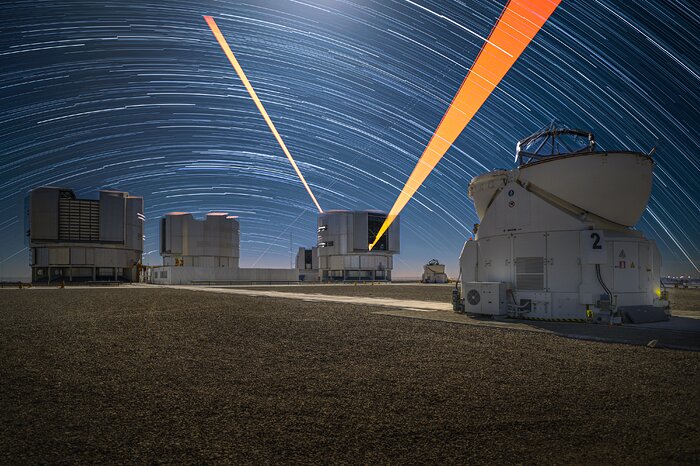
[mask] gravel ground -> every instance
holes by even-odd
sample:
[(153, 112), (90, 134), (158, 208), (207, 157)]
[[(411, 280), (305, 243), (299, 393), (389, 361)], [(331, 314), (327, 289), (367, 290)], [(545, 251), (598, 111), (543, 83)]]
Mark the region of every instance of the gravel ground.
[(314, 293), (332, 295), (374, 297), (444, 302), (450, 304), (452, 291), (455, 284), (413, 284), (409, 285), (399, 284), (359, 284), (357, 285), (301, 285), (279, 286), (253, 286), (244, 288), (251, 289), (304, 293)]
[(647, 464), (696, 463), (700, 462), (700, 378), (698, 353), (570, 340), (543, 334), (492, 329), (370, 314), (373, 308), (159, 289), (0, 290), (0, 463), (220, 463), (231, 462), (266, 463), (642, 463)]
[(688, 315), (700, 315), (700, 289), (694, 288), (687, 288), (689, 289), (667, 287), (671, 304), (671, 309), (684, 311)]
[[(305, 285), (245, 287), (249, 289), (256, 289), (274, 291), (280, 291), (304, 293), (314, 293), (334, 295), (378, 297), (445, 302), (451, 302), (451, 294), (454, 284), (437, 285), (413, 284), (392, 284), (366, 285)], [(685, 315), (700, 314), (700, 289), (684, 289), (668, 287), (672, 310), (683, 311)]]

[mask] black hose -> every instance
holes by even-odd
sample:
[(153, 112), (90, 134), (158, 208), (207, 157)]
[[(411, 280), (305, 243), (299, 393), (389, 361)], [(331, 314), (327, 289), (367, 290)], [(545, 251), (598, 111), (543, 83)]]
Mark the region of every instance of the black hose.
[(595, 264), (597, 278), (600, 284), (604, 290), (608, 295), (612, 303), (612, 293), (609, 289), (605, 284), (602, 278), (601, 272), (600, 269), (600, 264)]
[(509, 290), (508, 290), (514, 305), (517, 306), (519, 306), (518, 305), (515, 299), (513, 290), (511, 289)]

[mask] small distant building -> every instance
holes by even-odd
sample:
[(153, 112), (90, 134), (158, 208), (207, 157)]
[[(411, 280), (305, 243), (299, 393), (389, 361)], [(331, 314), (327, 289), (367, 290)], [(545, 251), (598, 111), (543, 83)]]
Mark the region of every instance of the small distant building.
[(239, 268), (240, 250), (240, 229), (238, 217), (221, 212), (213, 212), (206, 215), (204, 219), (196, 219), (191, 213), (181, 212), (173, 212), (165, 215), (161, 220), (160, 239), (160, 253), (163, 259), (163, 265), (151, 268), (150, 282), (158, 284), (175, 284), (280, 283), (297, 282), (299, 278), (297, 269)]
[(376, 237), (387, 216), (385, 212), (373, 211), (354, 211), (334, 210), (318, 214), (318, 241), (317, 245), (318, 265), (318, 276), (321, 281), (391, 281), (391, 274), (393, 267), (393, 255), (400, 253), (400, 224), (398, 216), (370, 252), (369, 247)]
[(319, 269), (318, 265), (319, 261), (318, 256), (318, 247), (306, 248), (300, 247), (297, 254), (296, 261), (296, 265), (299, 272), (299, 280), (303, 282), (314, 282), (319, 280)]
[(433, 259), (423, 266), (424, 270), (421, 281), (424, 283), (448, 283), (448, 278), (445, 272), (445, 265), (440, 263), (435, 259)]
[(27, 213), (27, 233), (31, 255), (32, 282), (117, 280), (122, 281), (138, 281), (139, 266), (143, 250), (144, 220), (144, 203), (142, 197), (131, 196), (125, 192), (105, 190), (99, 191), (99, 199), (78, 199), (72, 189), (58, 187), (42, 187), (32, 190), (28, 198)]

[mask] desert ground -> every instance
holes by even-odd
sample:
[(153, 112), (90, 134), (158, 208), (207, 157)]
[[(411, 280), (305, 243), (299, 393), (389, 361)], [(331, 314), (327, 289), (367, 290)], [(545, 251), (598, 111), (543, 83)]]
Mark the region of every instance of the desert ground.
[(669, 294), (669, 299), (671, 303), (672, 310), (681, 313), (689, 315), (700, 315), (700, 288), (678, 288), (668, 287), (667, 290)]
[(388, 298), (412, 300), (433, 301), (450, 303), (452, 290), (454, 289), (455, 284), (417, 284), (413, 283), (399, 284), (389, 284), (378, 282), (373, 284), (369, 283), (349, 284), (315, 285), (311, 284), (272, 286), (244, 287), (250, 289), (277, 291), (291, 291), (300, 293), (340, 295), (347, 296), (361, 296), (377, 298)]
[[(322, 303), (156, 288), (121, 287), (112, 289), (58, 289), (0, 290), (0, 462), (5, 463), (293, 463), (643, 463), (647, 464), (696, 463), (700, 462), (700, 353), (568, 339), (549, 334), (489, 328), (380, 315), (370, 306)], [(445, 293), (449, 301), (449, 287), (429, 287), (427, 293)], [(375, 286), (372, 293), (394, 292), (388, 287)]]

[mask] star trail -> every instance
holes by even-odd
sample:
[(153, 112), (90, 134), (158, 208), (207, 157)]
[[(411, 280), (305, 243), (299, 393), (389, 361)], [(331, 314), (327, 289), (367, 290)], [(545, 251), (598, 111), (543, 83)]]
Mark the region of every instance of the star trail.
[[(321, 205), (328, 209), (390, 209), (506, 3), (501, 1), (370, 0), (328, 0), (93, 2), (57, 0), (0, 3), (0, 118), (2, 133), (0, 187), (0, 279), (29, 275), (24, 233), (24, 197), (37, 185), (58, 185), (74, 188), (78, 196), (94, 196), (97, 189), (113, 188), (144, 196), (146, 208), (145, 263), (158, 263), (158, 218), (168, 211), (225, 211), (241, 217), (241, 265), (288, 267), (291, 250), (316, 243), (316, 208), (217, 43), (201, 16), (213, 16)], [(419, 276), (422, 264), (435, 256), (456, 276), (458, 255), (477, 218), (466, 189), (471, 178), (487, 170), (512, 167), (516, 141), (553, 121), (594, 131), (599, 148), (648, 151), (656, 144), (654, 186), (649, 206), (637, 227), (658, 243), (664, 259), (663, 274), (699, 273), (700, 258), (700, 167), (697, 135), (700, 81), (700, 10), (695, 2), (563, 1), (402, 212), (402, 252), (396, 259), (394, 276)]]

